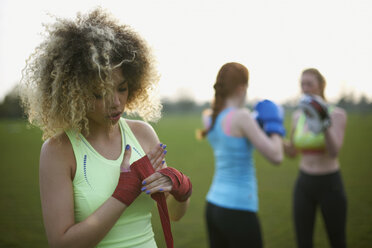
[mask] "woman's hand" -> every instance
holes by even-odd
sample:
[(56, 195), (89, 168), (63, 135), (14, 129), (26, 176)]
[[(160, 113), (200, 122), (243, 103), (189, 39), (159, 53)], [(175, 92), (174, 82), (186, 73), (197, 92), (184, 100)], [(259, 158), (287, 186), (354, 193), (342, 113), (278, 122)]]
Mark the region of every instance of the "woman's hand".
[(156, 172), (157, 171), (161, 169), (165, 162), (164, 158), (167, 152), (168, 151), (164, 149), (168, 146), (162, 144), (158, 144), (157, 146), (150, 151), (147, 155), (150, 161), (154, 168)]
[[(145, 191), (148, 195), (156, 192), (168, 192), (172, 190), (172, 182), (170, 178), (159, 173), (155, 172), (144, 180), (142, 184), (143, 184), (142, 191)], [(165, 161), (164, 159), (167, 152), (166, 147), (166, 145), (162, 144), (158, 144), (147, 154), (146, 154), (151, 164), (155, 171), (157, 171), (165, 167)], [(129, 160), (131, 154), (131, 150), (129, 145), (127, 145), (122, 164), (121, 165), (121, 171), (123, 172), (130, 171), (130, 167)]]
[(171, 180), (168, 176), (163, 175), (158, 172), (156, 172), (151, 175), (145, 179), (144, 178), (143, 185), (144, 185), (141, 190), (147, 194), (152, 194), (158, 192), (170, 192), (172, 189), (173, 184)]
[(293, 145), (291, 141), (287, 140), (283, 140), (283, 148), (285, 153), (288, 157), (293, 158), (297, 156), (297, 150), (294, 145)]
[(186, 175), (174, 168), (170, 167), (166, 167), (144, 179), (142, 183), (145, 186), (140, 189), (148, 194), (152, 194), (158, 192), (168, 192), (173, 195), (173, 196), (177, 201), (182, 202), (186, 201), (191, 195), (192, 191), (192, 185), (190, 179)]
[[(165, 150), (166, 146), (166, 145), (161, 144), (157, 144), (148, 154), (146, 154), (151, 163), (153, 167), (156, 171), (160, 169), (162, 169), (162, 165), (164, 165), (165, 161), (164, 159), (167, 152), (167, 150)], [(129, 145), (126, 145), (126, 150), (124, 154), (123, 160), (121, 164), (121, 170), (122, 172), (129, 171), (130, 166), (129, 162), (131, 154), (131, 150)]]

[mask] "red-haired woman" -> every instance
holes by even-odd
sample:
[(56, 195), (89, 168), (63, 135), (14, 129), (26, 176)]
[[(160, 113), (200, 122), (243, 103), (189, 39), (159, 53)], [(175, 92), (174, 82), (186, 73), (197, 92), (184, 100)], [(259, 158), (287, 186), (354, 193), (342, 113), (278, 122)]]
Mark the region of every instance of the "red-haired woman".
[(210, 247), (262, 247), (262, 241), (259, 221), (257, 216), (258, 206), (257, 185), (252, 150), (256, 148), (265, 157), (274, 164), (279, 164), (283, 157), (281, 136), (284, 136), (283, 119), (283, 114), (280, 108), (272, 102), (267, 100), (258, 103), (255, 108), (257, 115), (256, 119), (244, 105), (248, 84), (249, 73), (246, 67), (238, 63), (228, 63), (223, 65), (218, 74), (214, 85), (215, 97), (212, 108), (203, 112), (203, 118), (205, 126), (202, 136), (207, 137), (214, 151), (215, 163), (215, 172), (212, 184), (207, 196), (206, 218), (208, 230)]
[(324, 111), (324, 116), (329, 116), (328, 125), (323, 125), (322, 129), (313, 128), (312, 116), (308, 116), (302, 111), (295, 111), (292, 118), (292, 128), (290, 134), (290, 141), (283, 144), (286, 155), (294, 158), (299, 152), (302, 154), (300, 164), (300, 171), (294, 191), (294, 200), (293, 204), (294, 214), (294, 220), (298, 247), (313, 247), (313, 232), (316, 212), (316, 208), (320, 206), (329, 238), (332, 247), (346, 247), (345, 229), (346, 221), (346, 198), (340, 172), (340, 167), (338, 159), (338, 154), (342, 146), (346, 123), (346, 115), (345, 111), (339, 108), (325, 104), (324, 90), (326, 85), (325, 79), (317, 69), (312, 68), (302, 71), (301, 84), (302, 93), (307, 94), (310, 99), (306, 101), (320, 110)]

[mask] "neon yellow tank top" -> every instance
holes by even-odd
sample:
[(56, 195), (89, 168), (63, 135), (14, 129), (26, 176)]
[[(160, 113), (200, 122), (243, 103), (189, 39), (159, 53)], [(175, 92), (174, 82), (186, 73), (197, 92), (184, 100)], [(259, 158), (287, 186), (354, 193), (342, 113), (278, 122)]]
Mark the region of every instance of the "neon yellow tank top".
[[(73, 181), (75, 222), (80, 222), (84, 220), (105, 202), (112, 194), (116, 188), (120, 173), (120, 166), (124, 153), (124, 149), (127, 144), (131, 145), (132, 151), (130, 161), (132, 163), (145, 155), (144, 151), (138, 142), (124, 118), (121, 118), (119, 122), (122, 138), (122, 150), (118, 159), (114, 160), (110, 160), (105, 158), (96, 151), (89, 143), (84, 136), (73, 131), (66, 131), (72, 145), (76, 160), (76, 173)], [(155, 204), (151, 197), (145, 194), (141, 194), (124, 212), (113, 227), (97, 247), (108, 248), (120, 247), (143, 248), (153, 248), (157, 247), (154, 238), (151, 222), (151, 210)]]
[(324, 135), (323, 133), (315, 134), (309, 131), (305, 131), (304, 129), (306, 120), (306, 117), (302, 112), (298, 120), (295, 131), (294, 136), (294, 144), (297, 148), (302, 149), (321, 149), (325, 147), (325, 142)]
[[(293, 138), (294, 144), (298, 149), (306, 150), (309, 149), (314, 149), (318, 150), (325, 149), (325, 138), (323, 133), (315, 134), (309, 131), (305, 131), (304, 129), (306, 121), (306, 117), (304, 113), (301, 113), (298, 120)], [(331, 113), (335, 107), (331, 106), (327, 110)]]

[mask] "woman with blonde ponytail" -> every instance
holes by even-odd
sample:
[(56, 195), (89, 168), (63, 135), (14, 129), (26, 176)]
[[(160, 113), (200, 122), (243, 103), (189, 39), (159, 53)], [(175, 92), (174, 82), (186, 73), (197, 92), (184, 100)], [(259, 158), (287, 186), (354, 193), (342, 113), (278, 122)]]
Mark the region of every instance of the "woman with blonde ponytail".
[(252, 151), (255, 147), (266, 158), (274, 164), (279, 164), (283, 159), (282, 138), (285, 132), (282, 124), (283, 114), (280, 108), (269, 100), (259, 102), (255, 108), (256, 118), (244, 106), (248, 85), (249, 73), (246, 67), (234, 62), (223, 65), (218, 74), (214, 85), (215, 95), (212, 108), (204, 111), (202, 116), (205, 128), (200, 135), (207, 138), (213, 149), (215, 161), (215, 172), (212, 184), (207, 196), (206, 217), (210, 247), (262, 247), (262, 240), (259, 222), (257, 215), (258, 205), (257, 185)]

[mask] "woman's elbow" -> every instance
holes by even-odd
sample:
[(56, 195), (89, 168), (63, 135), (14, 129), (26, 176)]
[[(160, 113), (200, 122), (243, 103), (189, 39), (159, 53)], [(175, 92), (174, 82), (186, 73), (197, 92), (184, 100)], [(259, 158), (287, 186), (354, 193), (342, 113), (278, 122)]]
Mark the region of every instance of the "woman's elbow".
[(48, 239), (48, 241), (49, 247), (54, 248), (74, 248), (93, 247), (97, 244), (93, 244), (90, 242), (87, 243), (81, 240), (78, 242), (74, 242), (70, 239), (67, 239), (67, 237), (60, 237), (58, 238)]
[(337, 158), (339, 154), (339, 152), (341, 148), (341, 146), (337, 146), (331, 147), (328, 146), (326, 150), (327, 150), (328, 156), (333, 159)]
[(169, 215), (171, 221), (176, 222), (180, 221), (185, 214), (186, 211), (179, 211), (176, 213), (170, 213), (170, 217)]
[(47, 243), (49, 243), (49, 247), (54, 248), (61, 248), (68, 247), (61, 241), (63, 240), (51, 240)]
[(174, 199), (172, 206), (169, 206), (169, 216), (171, 221), (177, 222), (182, 219), (182, 218), (186, 213), (190, 200), (190, 198), (187, 199), (187, 200), (183, 202), (179, 202)]
[(339, 153), (339, 151), (338, 150), (334, 150), (332, 151), (328, 151), (329, 158), (330, 157), (333, 159), (337, 158)]
[(282, 163), (283, 159), (283, 153), (279, 153), (274, 156), (270, 158), (270, 162), (274, 165), (280, 165)]
[(283, 160), (283, 156), (279, 157), (274, 160), (273, 159), (273, 164), (276, 165), (280, 165), (281, 164)]
[(170, 220), (174, 222), (177, 222), (181, 220), (183, 216), (184, 215), (172, 215), (174, 216), (170, 216)]

